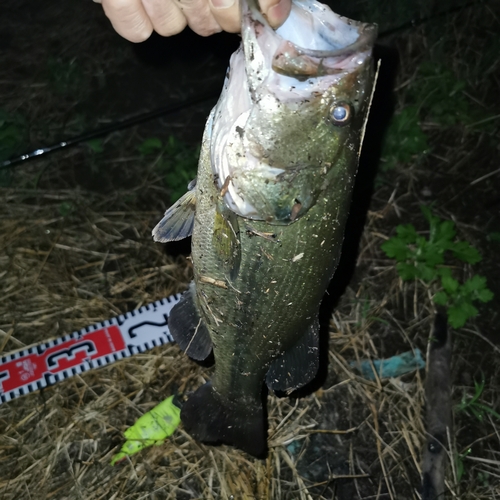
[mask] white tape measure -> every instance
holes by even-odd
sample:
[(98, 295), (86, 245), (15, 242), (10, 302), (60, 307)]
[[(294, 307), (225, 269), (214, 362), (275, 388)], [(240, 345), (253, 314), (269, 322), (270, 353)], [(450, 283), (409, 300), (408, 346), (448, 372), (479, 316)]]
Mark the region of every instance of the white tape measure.
[(171, 309), (180, 300), (180, 293), (144, 306), (139, 309), (84, 328), (65, 336), (0, 357), (0, 404), (29, 393), (49, 386), (77, 374), (107, 365), (119, 360), (173, 341), (168, 328), (168, 320)]

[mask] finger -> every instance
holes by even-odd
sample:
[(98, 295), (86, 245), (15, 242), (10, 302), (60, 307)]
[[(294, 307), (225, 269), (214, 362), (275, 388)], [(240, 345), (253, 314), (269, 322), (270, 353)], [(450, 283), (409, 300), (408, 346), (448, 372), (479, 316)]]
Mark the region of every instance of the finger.
[[(240, 10), (237, 0), (209, 0), (211, 10), (213, 15), (224, 31), (233, 32), (239, 32), (241, 27)], [(291, 7), (291, 0), (260, 0), (259, 4), (264, 15), (267, 19), (269, 23), (273, 28), (277, 28), (283, 24), (290, 13)]]
[(237, 0), (209, 0), (209, 7), (214, 18), (224, 31), (235, 33), (239, 32), (241, 28), (240, 8)]
[(220, 25), (212, 14), (207, 0), (171, 0), (181, 9), (183, 14), (187, 20), (187, 23), (193, 31), (202, 36), (208, 36), (221, 31), (222, 29)]
[(283, 24), (287, 18), (290, 13), (291, 9), (291, 0), (259, 0), (259, 4), (261, 8), (263, 14), (273, 28), (277, 28)]
[(102, 0), (102, 5), (105, 13), (111, 22), (115, 31), (128, 40), (135, 43), (144, 41), (150, 36), (153, 30), (153, 26), (147, 14), (142, 5), (141, 0)]
[(172, 0), (142, 0), (142, 3), (146, 12), (150, 19), (156, 32), (163, 36), (172, 36), (182, 31), (187, 26), (187, 21), (185, 16), (178, 3)]

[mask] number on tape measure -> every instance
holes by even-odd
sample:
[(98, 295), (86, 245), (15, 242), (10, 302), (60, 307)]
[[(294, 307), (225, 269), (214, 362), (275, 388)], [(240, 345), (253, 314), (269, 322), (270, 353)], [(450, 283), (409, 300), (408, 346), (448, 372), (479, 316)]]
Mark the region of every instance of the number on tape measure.
[(174, 295), (144, 306), (137, 310), (126, 313), (59, 338), (4, 356), (0, 360), (0, 404), (17, 397), (54, 384), (71, 376), (106, 365), (163, 344), (174, 341), (168, 329), (168, 319), (171, 309), (180, 300), (180, 295)]

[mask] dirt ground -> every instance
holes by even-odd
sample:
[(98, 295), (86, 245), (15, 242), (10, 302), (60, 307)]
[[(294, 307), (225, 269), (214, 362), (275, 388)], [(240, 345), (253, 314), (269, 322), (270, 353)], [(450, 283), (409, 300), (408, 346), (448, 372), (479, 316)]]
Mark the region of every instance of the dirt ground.
[[(123, 431), (169, 394), (186, 394), (210, 378), (212, 368), (195, 365), (172, 343), (0, 405), (0, 499), (227, 499), (420, 499), (421, 456), (425, 441), (423, 369), (397, 378), (368, 381), (349, 364), (354, 361), (383, 359), (418, 348), (425, 354), (434, 316), (433, 288), (420, 280), (402, 282), (394, 263), (379, 247), (395, 233), (396, 225), (412, 223), (423, 236), (429, 228), (418, 206), (427, 205), (441, 218), (454, 221), (458, 237), (474, 245), (484, 257), (478, 264), (447, 263), (460, 281), (477, 274), (485, 276), (495, 299), (477, 306), (480, 313), (461, 328), (453, 329), (453, 428), (450, 434), (446, 485), (449, 499), (500, 499), (500, 337), (498, 326), (500, 303), (500, 232), (499, 63), (500, 3), (496, 1), (459, 6), (458, 2), (417, 2), (409, 7), (403, 2), (340, 2), (332, 8), (352, 17), (378, 23), (382, 34), (377, 52), (382, 66), (359, 170), (341, 263), (322, 308), (323, 362), (319, 380), (298, 398), (268, 396), (269, 457), (259, 461), (229, 447), (208, 447), (194, 441), (181, 427), (163, 445), (149, 449), (112, 468), (109, 462), (123, 442)], [(170, 165), (183, 165), (177, 176), (191, 169), (207, 116), (221, 87), (230, 55), (240, 43), (236, 35), (222, 34), (204, 40), (188, 31), (169, 40), (156, 37), (141, 45), (129, 44), (113, 31), (98, 5), (84, 0), (74, 2), (3, 0), (0, 10), (0, 160), (163, 106), (209, 96), (202, 101), (150, 121), (0, 172), (0, 351), (1, 355), (68, 333), (186, 289), (191, 278), (188, 241), (164, 246), (152, 242), (150, 232), (178, 190), (164, 176)], [(391, 129), (391, 120), (413, 106), (419, 108), (418, 128)], [(163, 146), (149, 150), (140, 147), (153, 138)], [(389, 133), (395, 133), (397, 148), (387, 147)], [(410, 143), (424, 140), (425, 147), (413, 149)]]

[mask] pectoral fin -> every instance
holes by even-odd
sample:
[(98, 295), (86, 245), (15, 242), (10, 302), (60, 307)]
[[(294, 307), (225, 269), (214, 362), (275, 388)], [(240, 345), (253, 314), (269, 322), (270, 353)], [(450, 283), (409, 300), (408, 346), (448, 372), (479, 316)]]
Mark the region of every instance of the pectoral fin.
[(169, 329), (174, 339), (182, 350), (191, 358), (200, 361), (206, 359), (210, 354), (212, 350), (212, 342), (208, 331), (203, 321), (199, 315), (194, 301), (195, 293), (194, 284), (192, 283), (189, 289), (183, 295), (179, 303), (175, 305), (171, 312), (169, 319)]
[(311, 325), (307, 331), (294, 346), (289, 349), (271, 363), (266, 378), (266, 383), (269, 389), (276, 391), (283, 391), (290, 392), (305, 385), (315, 377), (319, 367), (319, 323), (317, 318)]
[(196, 202), (195, 191), (191, 190), (185, 194), (165, 212), (164, 216), (152, 231), (153, 239), (158, 242), (165, 242), (177, 241), (188, 237), (192, 234), (193, 228)]

